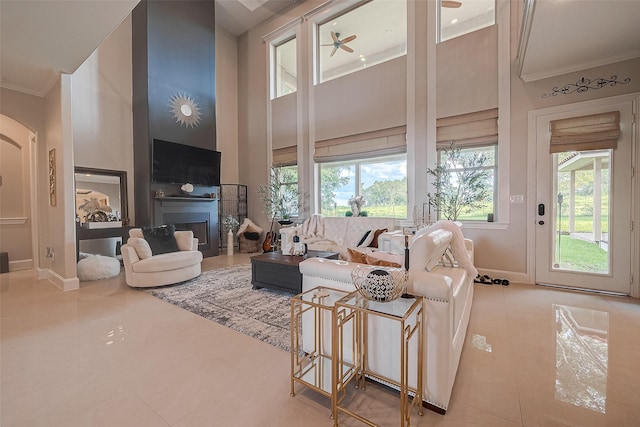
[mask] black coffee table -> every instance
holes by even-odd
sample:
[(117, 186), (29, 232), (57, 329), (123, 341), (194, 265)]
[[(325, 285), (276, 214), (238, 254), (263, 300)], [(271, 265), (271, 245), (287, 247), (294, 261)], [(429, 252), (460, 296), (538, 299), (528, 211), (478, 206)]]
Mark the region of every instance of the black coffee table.
[(284, 255), (280, 252), (267, 252), (263, 254), (251, 257), (252, 273), (252, 284), (254, 289), (261, 288), (268, 288), (290, 292), (297, 294), (302, 292), (302, 275), (299, 270), (299, 264), (304, 260), (310, 258), (317, 258), (338, 259), (340, 255), (336, 252), (315, 251), (309, 250), (307, 254), (303, 256), (290, 256)]

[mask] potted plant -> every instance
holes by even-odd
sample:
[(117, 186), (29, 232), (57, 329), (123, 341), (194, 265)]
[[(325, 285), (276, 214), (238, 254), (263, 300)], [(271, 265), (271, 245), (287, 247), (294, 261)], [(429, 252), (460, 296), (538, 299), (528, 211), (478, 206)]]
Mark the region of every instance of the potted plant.
[(436, 192), (427, 194), (429, 205), (434, 207), (444, 218), (455, 221), (463, 210), (468, 211), (478, 208), (489, 196), (489, 189), (486, 184), (490, 177), (489, 172), (482, 168), (488, 163), (488, 158), (485, 152), (462, 152), (453, 142), (449, 147), (443, 150), (441, 157), (445, 160), (440, 162), (434, 169), (428, 168), (426, 172), (434, 178), (432, 184)]
[(271, 226), (270, 230), (267, 234), (263, 246), (263, 250), (268, 251), (273, 250), (275, 238), (273, 231), (273, 225), (278, 217), (286, 223), (291, 223), (290, 218), (291, 213), (297, 208), (299, 194), (297, 185), (288, 184), (288, 182), (285, 171), (279, 167), (272, 167), (270, 171), (270, 179), (268, 184), (259, 185), (258, 192), (264, 204), (264, 208), (263, 212), (266, 216), (271, 218)]

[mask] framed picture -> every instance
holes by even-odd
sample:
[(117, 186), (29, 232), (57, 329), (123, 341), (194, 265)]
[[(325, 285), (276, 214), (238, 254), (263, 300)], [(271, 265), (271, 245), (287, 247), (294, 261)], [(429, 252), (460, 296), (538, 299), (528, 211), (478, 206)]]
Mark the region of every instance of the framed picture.
[(49, 169), (49, 188), (50, 206), (56, 206), (56, 162), (55, 149), (51, 149), (49, 152), (49, 161), (48, 165)]

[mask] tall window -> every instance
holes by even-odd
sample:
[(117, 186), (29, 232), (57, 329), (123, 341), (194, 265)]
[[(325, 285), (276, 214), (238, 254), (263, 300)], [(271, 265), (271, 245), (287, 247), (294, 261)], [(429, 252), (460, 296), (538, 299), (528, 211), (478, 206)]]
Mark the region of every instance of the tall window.
[(407, 218), (407, 191), (406, 154), (360, 160), (326, 163), (320, 163), (321, 213), (325, 216), (344, 216), (351, 210), (349, 199), (359, 195), (363, 196), (366, 203), (363, 209), (368, 216), (402, 218)]
[(317, 72), (316, 83), (321, 83), (359, 70), (365, 67), (381, 63), (406, 54), (407, 28), (407, 6), (405, 0), (373, 0), (322, 23), (317, 26), (317, 38), (318, 42), (316, 59), (316, 66)]
[(497, 221), (497, 196), (498, 108), (452, 116), (439, 118), (436, 122), (436, 136), (438, 155), (438, 165), (435, 170), (428, 170), (433, 184), (429, 190), (431, 206), (436, 205), (439, 218), (457, 220)]
[(297, 91), (297, 75), (296, 52), (296, 39), (292, 38), (282, 43), (274, 46), (274, 50), (275, 58), (273, 79), (274, 89), (274, 99)]
[(495, 24), (495, 0), (439, 0), (439, 9), (438, 20), (439, 26), (438, 40), (443, 41), (451, 39)]
[[(438, 150), (438, 162), (442, 167), (443, 175), (447, 181), (441, 190), (444, 194), (440, 197), (446, 198), (439, 210), (438, 215), (440, 219), (448, 218), (465, 221), (481, 221), (494, 220), (493, 216), (496, 211), (497, 191), (496, 179), (497, 175), (497, 143), (489, 145), (457, 149), (453, 147)], [(484, 195), (483, 199), (473, 203), (469, 203), (473, 191)]]
[[(280, 167), (280, 176), (281, 180), (280, 185), (280, 189), (281, 195), (288, 195), (297, 194), (298, 188), (298, 169), (296, 164), (291, 166), (284, 166)], [(291, 217), (297, 217), (299, 214), (298, 200), (291, 200), (287, 205), (287, 209)], [(286, 201), (292, 198), (290, 197), (285, 197)]]

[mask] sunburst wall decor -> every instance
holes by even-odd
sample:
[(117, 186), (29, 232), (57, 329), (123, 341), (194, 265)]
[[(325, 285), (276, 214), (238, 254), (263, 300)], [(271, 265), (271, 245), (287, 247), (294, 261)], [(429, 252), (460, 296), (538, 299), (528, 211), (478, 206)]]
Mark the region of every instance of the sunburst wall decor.
[(173, 114), (173, 116), (180, 125), (193, 128), (199, 125), (201, 118), (201, 114), (199, 106), (191, 96), (184, 93), (177, 93), (171, 97), (169, 105)]

